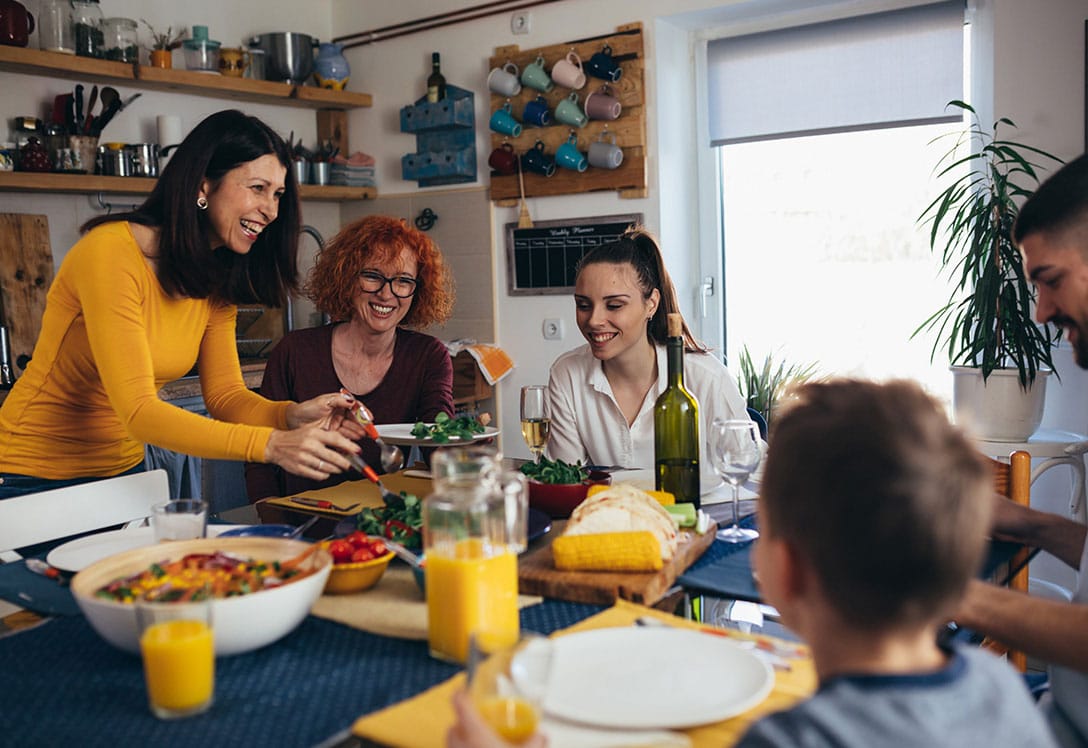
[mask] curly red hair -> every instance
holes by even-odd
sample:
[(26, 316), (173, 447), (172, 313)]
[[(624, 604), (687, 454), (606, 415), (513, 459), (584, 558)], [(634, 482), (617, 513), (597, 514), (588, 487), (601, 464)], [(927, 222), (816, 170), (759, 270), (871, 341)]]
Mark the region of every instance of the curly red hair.
[(305, 285), (305, 292), (320, 311), (339, 321), (350, 319), (354, 312), (353, 302), (360, 272), (365, 268), (393, 259), (405, 248), (414, 255), (418, 264), (417, 289), (408, 313), (402, 322), (404, 326), (422, 328), (446, 322), (451, 316), (455, 298), (451, 273), (437, 245), (424, 233), (409, 226), (404, 220), (388, 216), (375, 215), (365, 217), (346, 226), (319, 252)]

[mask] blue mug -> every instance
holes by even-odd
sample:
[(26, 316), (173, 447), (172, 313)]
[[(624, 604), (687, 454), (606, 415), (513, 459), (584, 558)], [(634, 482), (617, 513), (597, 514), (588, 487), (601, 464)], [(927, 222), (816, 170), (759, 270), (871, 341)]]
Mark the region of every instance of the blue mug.
[(551, 177), (555, 172), (556, 168), (555, 159), (544, 151), (544, 143), (538, 140), (533, 147), (528, 150), (522, 155), (521, 160), (523, 170), (536, 173), (546, 177)]
[(602, 51), (595, 53), (585, 65), (586, 72), (596, 77), (612, 83), (618, 82), (622, 76), (622, 70), (617, 62), (613, 60), (611, 46), (605, 45)]
[(511, 104), (508, 100), (503, 106), (495, 111), (492, 115), (489, 123), (490, 129), (501, 134), (517, 137), (521, 135), (523, 129), (521, 124), (515, 119), (511, 113)]
[(567, 142), (563, 143), (556, 151), (555, 160), (556, 164), (561, 167), (579, 172), (584, 172), (588, 166), (588, 162), (586, 156), (577, 149), (577, 137), (572, 133)]
[(551, 114), (548, 109), (548, 104), (546, 100), (543, 96), (538, 96), (533, 100), (527, 102), (523, 111), (522, 121), (528, 124), (543, 127), (547, 126), (551, 124)]

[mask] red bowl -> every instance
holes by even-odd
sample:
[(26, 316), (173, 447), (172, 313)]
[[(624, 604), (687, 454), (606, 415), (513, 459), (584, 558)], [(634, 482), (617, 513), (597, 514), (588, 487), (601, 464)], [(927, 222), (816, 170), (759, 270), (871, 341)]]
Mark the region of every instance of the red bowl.
[(570, 484), (549, 484), (530, 479), (528, 483), (529, 487), (529, 506), (544, 512), (555, 518), (567, 518), (575, 508), (586, 498), (589, 485), (598, 484), (609, 485), (612, 479), (609, 473), (602, 471), (591, 471), (588, 479), (580, 483)]

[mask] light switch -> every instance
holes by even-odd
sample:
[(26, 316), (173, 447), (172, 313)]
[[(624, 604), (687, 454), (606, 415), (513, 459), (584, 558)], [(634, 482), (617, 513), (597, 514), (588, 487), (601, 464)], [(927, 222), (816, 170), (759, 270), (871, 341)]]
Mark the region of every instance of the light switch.
[(543, 337), (547, 340), (559, 340), (563, 338), (564, 331), (563, 320), (555, 318), (548, 318), (543, 320), (542, 329)]

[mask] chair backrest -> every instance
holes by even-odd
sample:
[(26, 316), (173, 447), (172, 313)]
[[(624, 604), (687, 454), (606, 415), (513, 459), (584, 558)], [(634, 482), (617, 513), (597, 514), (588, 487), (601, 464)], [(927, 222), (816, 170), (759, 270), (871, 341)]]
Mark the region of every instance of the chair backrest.
[[(1031, 471), (1031, 456), (1027, 451), (1019, 450), (1011, 453), (1007, 463), (999, 460), (989, 459), (994, 470), (995, 490), (1000, 494), (1021, 505), (1030, 506)], [(1027, 560), (1031, 549), (1025, 548), (1018, 552), (1010, 563), (1010, 568), (1019, 569), (1010, 579), (1008, 585), (1012, 589), (1026, 593), (1029, 582)], [(1026, 671), (1026, 655), (1022, 652), (1012, 650), (988, 638), (982, 644), (990, 650), (1007, 654), (1010, 663), (1021, 672)]]
[(170, 499), (166, 470), (160, 469), (112, 478), (0, 500), (0, 551), (7, 555), (13, 549), (124, 523), (151, 515), (151, 505)]

